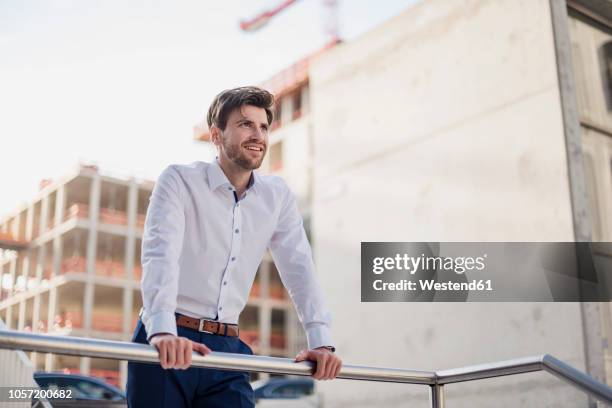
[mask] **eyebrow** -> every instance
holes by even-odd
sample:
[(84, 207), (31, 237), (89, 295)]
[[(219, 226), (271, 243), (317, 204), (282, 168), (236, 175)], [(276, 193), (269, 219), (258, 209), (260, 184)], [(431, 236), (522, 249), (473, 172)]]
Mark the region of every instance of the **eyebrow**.
[[(239, 118), (236, 123), (240, 124), (241, 123), (255, 123), (255, 122), (247, 118)], [(269, 126), (267, 123), (263, 122), (262, 121), (261, 126), (263, 126), (267, 129)]]

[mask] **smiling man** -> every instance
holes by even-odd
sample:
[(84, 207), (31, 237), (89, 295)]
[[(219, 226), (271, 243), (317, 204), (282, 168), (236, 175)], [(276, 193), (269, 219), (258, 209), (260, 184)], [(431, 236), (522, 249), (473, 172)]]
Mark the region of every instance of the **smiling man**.
[(188, 165), (171, 165), (164, 170), (157, 181), (149, 203), (142, 246), (142, 284), (143, 310), (133, 337), (134, 342), (154, 345), (159, 353), (161, 365), (128, 363), (128, 405), (135, 407), (254, 407), (253, 394), (247, 373), (190, 367), (193, 350), (205, 355), (212, 351), (252, 354), (252, 350), (239, 339), (239, 315), (244, 308), (258, 267), (266, 250), (270, 249), (282, 279), (292, 299), (305, 330), (309, 348), (296, 355), (296, 361), (310, 360), (316, 362), (315, 379), (333, 379), (339, 372), (342, 362), (335, 354), (330, 332), (330, 316), (324, 305), (321, 291), (315, 279), (311, 251), (294, 197), (284, 181), (277, 176), (261, 175), (253, 171), (260, 167), (267, 150), (274, 98), (268, 91), (254, 87), (242, 87), (221, 92), (211, 104), (207, 118), (212, 141), (218, 149), (218, 156), (212, 163), (198, 162)]

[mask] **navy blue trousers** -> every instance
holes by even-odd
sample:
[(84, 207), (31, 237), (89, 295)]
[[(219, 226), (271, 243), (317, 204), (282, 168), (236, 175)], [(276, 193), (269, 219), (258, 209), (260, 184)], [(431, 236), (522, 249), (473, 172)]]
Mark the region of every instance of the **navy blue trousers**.
[[(137, 363), (129, 362), (128, 367), (127, 394), (128, 406), (136, 408), (145, 407), (213, 407), (223, 407), (250, 408), (254, 407), (253, 391), (250, 385), (248, 373), (215, 369), (191, 368), (184, 370), (164, 369), (158, 364)], [(213, 351), (253, 355), (252, 349), (237, 337), (225, 336), (203, 333), (187, 328), (177, 327), (178, 335), (204, 344)], [(139, 320), (136, 327), (132, 341), (137, 343), (148, 344), (144, 324)]]

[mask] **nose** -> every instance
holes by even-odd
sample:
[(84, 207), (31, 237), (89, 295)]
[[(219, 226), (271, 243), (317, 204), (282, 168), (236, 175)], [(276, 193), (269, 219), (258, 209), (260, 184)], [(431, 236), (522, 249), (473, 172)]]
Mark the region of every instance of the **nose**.
[(266, 136), (264, 130), (263, 130), (260, 128), (256, 128), (254, 132), (253, 137), (259, 141), (264, 141)]

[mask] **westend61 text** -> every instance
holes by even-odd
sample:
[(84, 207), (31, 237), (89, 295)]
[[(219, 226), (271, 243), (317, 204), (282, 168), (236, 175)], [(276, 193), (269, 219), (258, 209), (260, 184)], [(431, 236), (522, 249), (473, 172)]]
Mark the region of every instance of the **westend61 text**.
[(433, 280), (419, 280), (418, 283), (414, 281), (403, 280), (396, 282), (384, 282), (381, 280), (372, 281), (374, 290), (379, 291), (412, 291), (416, 290), (429, 291), (433, 290), (438, 291), (493, 291), (491, 280), (473, 280), (469, 282), (454, 282), (450, 281), (444, 282), (437, 282)]

